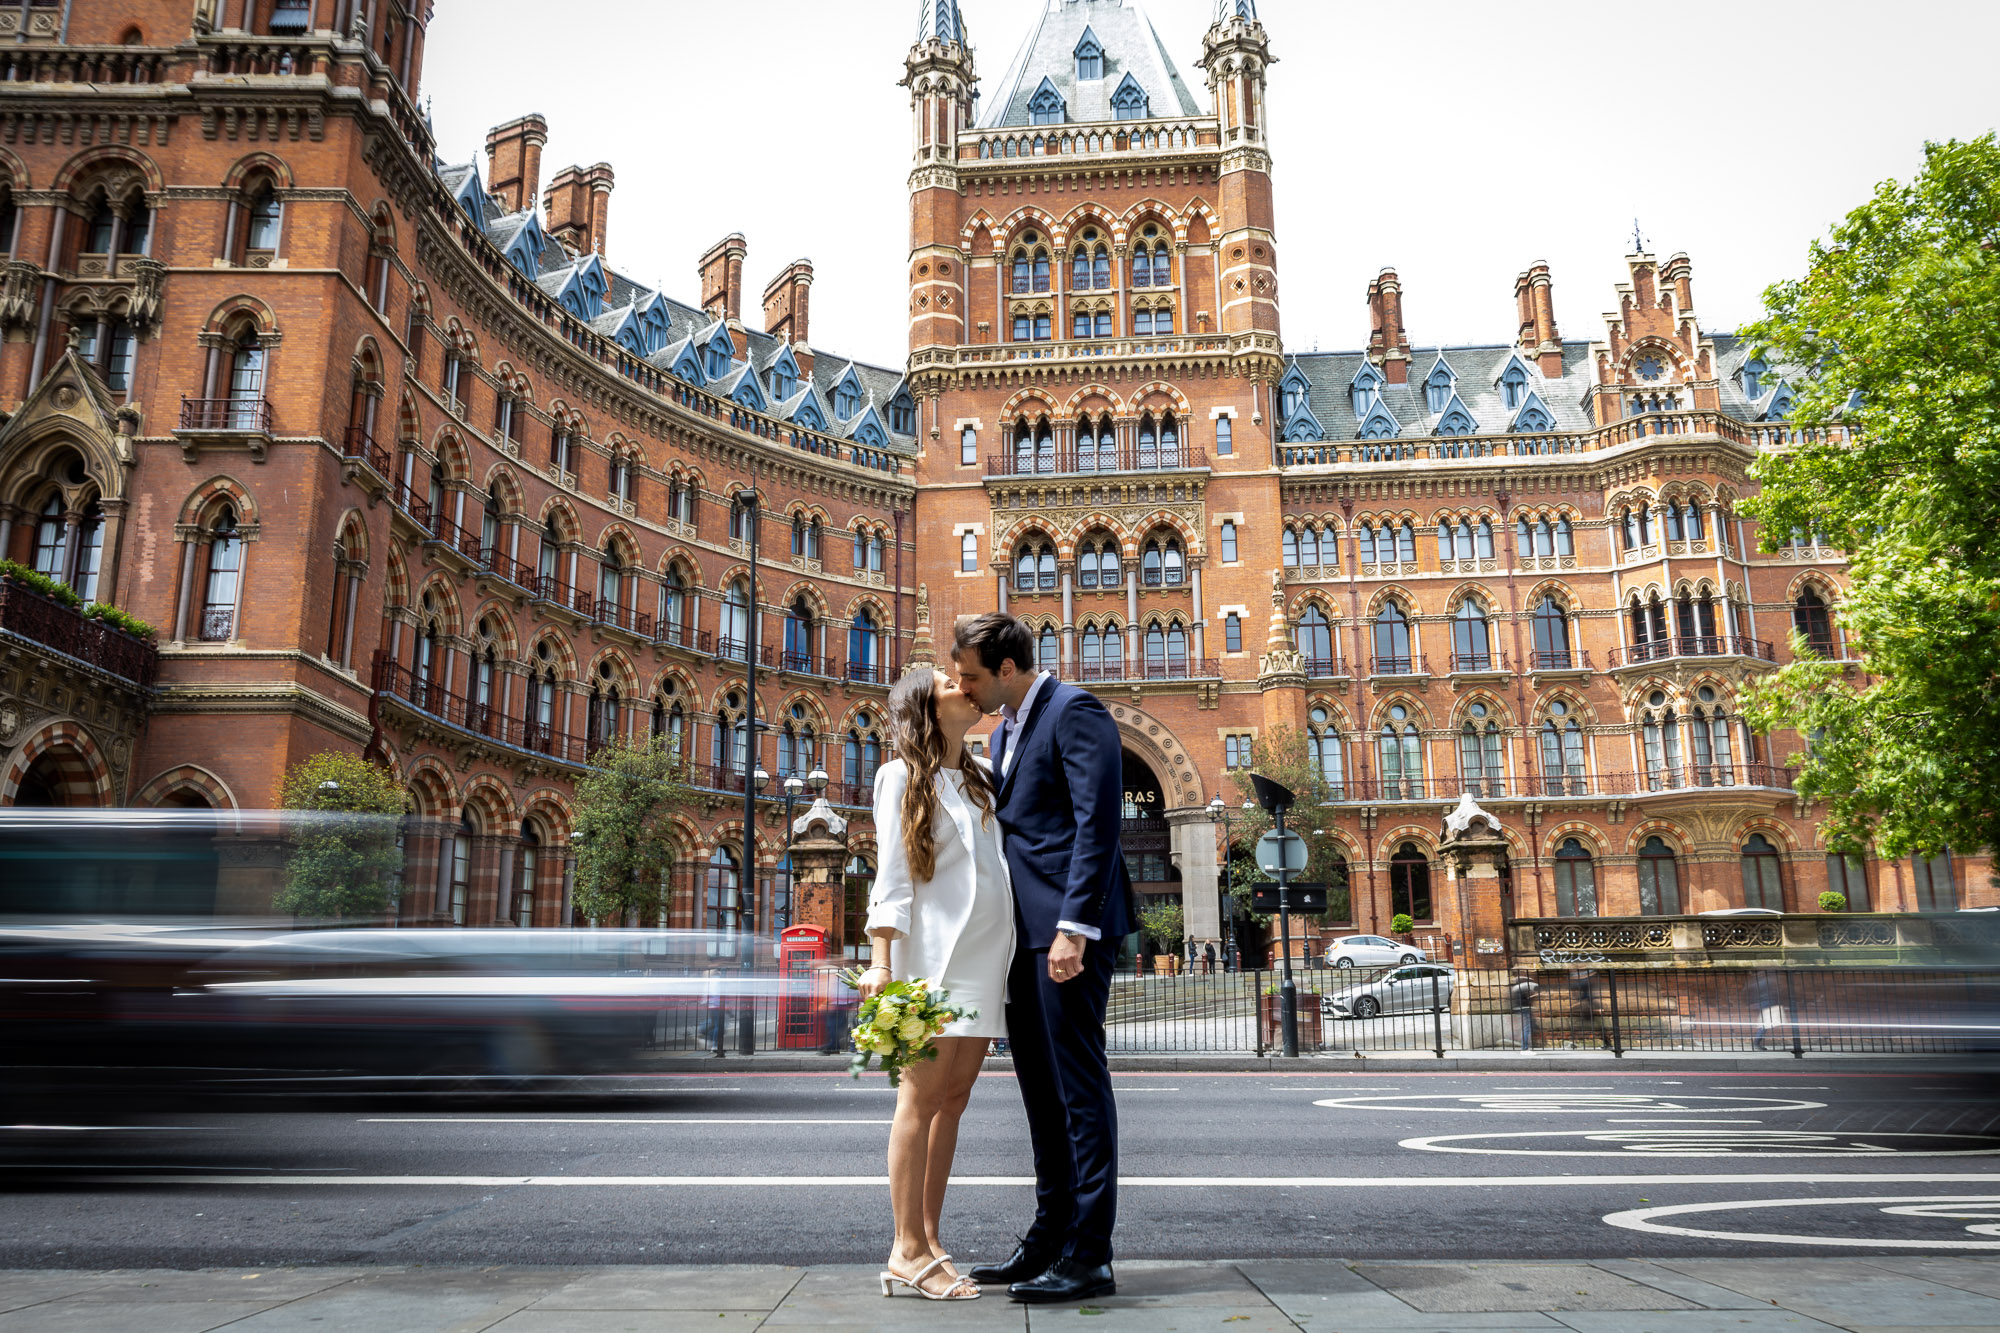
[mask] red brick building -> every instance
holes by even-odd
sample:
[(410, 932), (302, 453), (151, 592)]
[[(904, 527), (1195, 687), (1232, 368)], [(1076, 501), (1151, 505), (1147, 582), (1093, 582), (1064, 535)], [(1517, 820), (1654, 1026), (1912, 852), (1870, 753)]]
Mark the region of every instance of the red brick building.
[[(1129, 852), (1149, 894), (1181, 896), (1195, 939), (1217, 936), (1216, 835), (1205, 810), (1257, 736), (1306, 729), (1338, 799), (1323, 814), (1347, 851), (1347, 929), (1382, 930), (1398, 909), (1462, 938), (1496, 925), (1454, 898), (1436, 862), (1440, 813), (1470, 790), (1508, 832), (1507, 914), (1666, 913), (1753, 902), (1809, 907), (1831, 876), (1874, 908), (1915, 908), (1986, 895), (1983, 857), (1831, 866), (1782, 765), (1796, 738), (1752, 738), (1734, 718), (1743, 682), (1785, 658), (1794, 625), (1837, 654), (1842, 558), (1804, 539), (1768, 556), (1734, 508), (1757, 452), (1788, 440), (1785, 373), (1697, 321), (1689, 261), (1638, 254), (1595, 341), (1562, 338), (1544, 265), (1517, 281), (1516, 319), (1491, 346), (1433, 348), (1404, 329), (1395, 274), (1371, 283), (1365, 350), (1299, 356), (1284, 349), (1264, 94), (1271, 44), (1250, 0), (1222, 0), (1206, 34), (1160, 34), (1131, 0), (1049, 0), (999, 80), (982, 84), (955, 2), (927, 0), (906, 73), (915, 126), (907, 366), (871, 366), (813, 345), (809, 261), (780, 266), (763, 290), (762, 330), (744, 322), (747, 243), (732, 233), (701, 258), (692, 303), (627, 278), (607, 240), (617, 176), (606, 162), (544, 172), (539, 116), (494, 128), (483, 161), (441, 164), (420, 105), (428, 0), (35, 0), (0, 9), (9, 62), (0, 83), (0, 553), (157, 628), (151, 644), (15, 584), (0, 584), (0, 803), (270, 806), (286, 767), (328, 747), (380, 755), (405, 779), (414, 809), (402, 920), (565, 924), (572, 784), (602, 737), (648, 731), (680, 736), (702, 797), (684, 816), (669, 923), (771, 927), (784, 895), (740, 882), (745, 769), (773, 775), (755, 837), (763, 876), (783, 860), (781, 779), (826, 770), (832, 800), (864, 817), (889, 682), (957, 617), (1004, 605), (1035, 625), (1048, 666), (1103, 692), (1128, 736)], [(854, 841), (853, 898), (873, 864), (865, 816)], [(1168, 54), (1200, 37), (1198, 67)]]

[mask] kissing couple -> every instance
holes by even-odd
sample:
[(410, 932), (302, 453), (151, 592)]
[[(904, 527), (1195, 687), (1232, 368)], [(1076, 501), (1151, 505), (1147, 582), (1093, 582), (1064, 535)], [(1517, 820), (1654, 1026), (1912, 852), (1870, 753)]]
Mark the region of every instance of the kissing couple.
[[(896, 757), (877, 771), (873, 807), (880, 862), (866, 922), (872, 961), (858, 982), (865, 999), (895, 980), (925, 978), (970, 1012), (934, 1039), (938, 1057), (903, 1070), (887, 1160), (896, 1237), (880, 1279), (884, 1296), (903, 1288), (934, 1300), (976, 1300), (984, 1284), (1005, 1285), (1014, 1301), (1071, 1302), (1115, 1292), (1111, 1260), (1117, 1184), (1117, 1117), (1106, 1060), (1104, 1022), (1112, 974), (1122, 940), (1133, 928), (1129, 878), (1120, 848), (1123, 751), (1115, 722), (1099, 699), (1036, 668), (1033, 638), (1023, 622), (998, 611), (959, 624), (952, 643), (955, 672), (917, 668), (895, 685), (887, 705)], [(960, 1273), (940, 1240), (939, 1226), (959, 1125), (992, 1038), (1007, 1039), (1030, 1131), (1036, 1184), (1034, 1217), (1010, 1258)], [(964, 739), (983, 714), (999, 712), (990, 761), (970, 753)]]

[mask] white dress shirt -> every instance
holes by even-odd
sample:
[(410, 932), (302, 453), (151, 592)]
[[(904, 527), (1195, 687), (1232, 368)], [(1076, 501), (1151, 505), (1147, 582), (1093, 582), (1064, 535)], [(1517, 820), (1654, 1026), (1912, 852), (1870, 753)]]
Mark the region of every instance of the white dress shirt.
[[(1003, 780), (1011, 768), (1017, 746), (1020, 720), (1031, 715), (1032, 705), (1051, 673), (1044, 671), (1038, 671), (1018, 709), (1004, 704), (999, 712), (1008, 730), (1005, 750), (1001, 757), (1000, 773)], [(1101, 940), (1101, 929), (1083, 924), (1065, 920), (1057, 922), (1058, 933), (1078, 935), (1091, 940)]]

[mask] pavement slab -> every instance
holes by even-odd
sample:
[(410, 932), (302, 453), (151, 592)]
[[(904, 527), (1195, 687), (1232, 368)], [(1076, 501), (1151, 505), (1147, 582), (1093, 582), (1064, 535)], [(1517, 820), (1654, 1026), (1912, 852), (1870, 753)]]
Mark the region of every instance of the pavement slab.
[(1939, 1257), (1871, 1256), (1863, 1261), (1870, 1267), (1921, 1279), (2000, 1299), (2000, 1264), (1991, 1259), (1956, 1256)]
[(1786, 1263), (1742, 1260), (1662, 1261), (1663, 1266), (1842, 1327), (1875, 1326), (1943, 1327), (1966, 1325), (2000, 1328), (2000, 1300), (1922, 1277), (1892, 1272), (1859, 1260), (1803, 1258)]
[(1557, 1313), (1555, 1319), (1580, 1333), (1840, 1333), (1844, 1326), (1828, 1324), (1794, 1312), (1767, 1307), (1761, 1310), (1599, 1311)]
[(1385, 1262), (1360, 1265), (1356, 1272), (1420, 1311), (1430, 1313), (1592, 1310), (1681, 1310), (1697, 1308), (1697, 1303), (1589, 1264), (1491, 1263), (1422, 1264)]
[(744, 1311), (769, 1312), (789, 1296), (806, 1270), (800, 1267), (775, 1265), (655, 1268), (619, 1266), (585, 1272), (534, 1302), (527, 1312), (536, 1314), (563, 1311), (708, 1311)]
[[(0, 1314), (0, 1333), (205, 1333), (228, 1326), (242, 1326), (240, 1321), (271, 1308), (267, 1303), (251, 1301), (114, 1302), (106, 1303), (66, 1298)], [(350, 1325), (345, 1325), (342, 1333), (361, 1333)]]

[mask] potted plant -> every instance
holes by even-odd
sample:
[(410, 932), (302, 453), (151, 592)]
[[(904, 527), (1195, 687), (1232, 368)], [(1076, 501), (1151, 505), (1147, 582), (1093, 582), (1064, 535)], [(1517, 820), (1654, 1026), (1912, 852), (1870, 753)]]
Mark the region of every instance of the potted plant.
[[(1317, 1049), (1322, 1045), (1321, 998), (1318, 992), (1308, 987), (1296, 987), (1296, 1003), (1299, 1043), (1301, 1049)], [(1261, 1045), (1268, 1049), (1282, 1046), (1282, 1011), (1280, 985), (1275, 980), (1267, 985), (1259, 998)]]
[(1390, 934), (1401, 942), (1406, 943), (1411, 943), (1414, 924), (1413, 918), (1408, 913), (1396, 913), (1392, 918), (1390, 929)]
[(1820, 894), (1817, 900), (1817, 904), (1820, 911), (1830, 913), (1839, 913), (1847, 910), (1848, 902), (1845, 895), (1836, 891), (1827, 891)]

